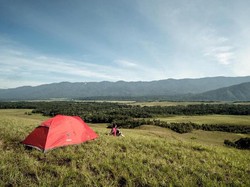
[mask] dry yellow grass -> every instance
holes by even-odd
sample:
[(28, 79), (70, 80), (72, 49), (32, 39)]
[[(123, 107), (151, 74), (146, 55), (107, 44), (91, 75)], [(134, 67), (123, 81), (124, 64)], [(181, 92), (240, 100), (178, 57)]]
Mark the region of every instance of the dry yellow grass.
[(180, 115), (176, 116), (172, 116), (157, 118), (163, 121), (172, 122), (182, 122), (186, 123), (190, 122), (200, 124), (216, 124), (235, 125), (250, 125), (250, 116), (246, 115), (203, 115), (189, 116)]

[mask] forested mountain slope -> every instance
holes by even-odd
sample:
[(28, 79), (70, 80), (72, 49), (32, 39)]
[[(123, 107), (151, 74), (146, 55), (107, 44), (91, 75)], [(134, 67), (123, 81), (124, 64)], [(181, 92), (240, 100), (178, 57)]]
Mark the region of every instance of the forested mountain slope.
[(208, 101), (206, 100), (215, 101), (250, 101), (250, 82), (246, 82), (248, 83), (243, 83), (241, 84), (223, 88), (218, 89), (206, 92), (201, 94), (197, 94), (189, 98), (189, 100), (201, 100)]
[[(33, 87), (29, 86), (7, 89), (0, 89), (0, 100), (30, 100), (39, 99), (62, 98), (72, 99), (79, 98), (110, 97), (147, 97), (162, 98), (160, 97), (175, 99), (175, 96), (179, 95), (192, 94), (197, 94), (221, 88), (243, 83), (246, 82), (250, 82), (250, 75), (245, 77), (217, 77), (194, 79), (169, 79), (156, 81), (146, 82), (124, 82), (126, 81), (110, 82), (106, 81), (100, 82), (92, 82), (74, 83), (66, 82), (47, 84)], [(199, 96), (202, 98), (202, 95)], [(237, 94), (236, 92), (233, 93)], [(240, 97), (243, 98), (244, 96)]]

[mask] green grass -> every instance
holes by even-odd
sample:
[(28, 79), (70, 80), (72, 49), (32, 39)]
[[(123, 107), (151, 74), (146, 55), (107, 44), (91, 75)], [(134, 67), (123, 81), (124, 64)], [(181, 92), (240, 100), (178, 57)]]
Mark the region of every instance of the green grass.
[(156, 118), (163, 121), (172, 122), (182, 122), (186, 123), (191, 122), (199, 124), (217, 124), (236, 125), (250, 125), (250, 116), (244, 115), (203, 115), (189, 116), (180, 115), (176, 116), (173, 116)]
[[(154, 101), (150, 102), (146, 101), (148, 102), (136, 102), (126, 103), (132, 105), (149, 106), (176, 106), (180, 105), (183, 106), (192, 105), (209, 104), (235, 104), (231, 102), (222, 102), (224, 101), (218, 102), (220, 101), (216, 102), (208, 102), (192, 101), (179, 101), (181, 102), (175, 101)], [(243, 102), (241, 103), (234, 103), (237, 104), (248, 104)]]
[[(96, 140), (78, 145), (60, 148), (50, 151), (45, 154), (37, 150), (32, 149), (28, 150), (20, 143), (34, 128), (47, 118), (40, 115), (26, 115), (23, 113), (31, 110), (0, 110), (0, 186), (250, 186), (250, 181), (249, 177), (250, 171), (250, 151), (246, 150), (240, 150), (223, 146), (222, 141), (223, 137), (236, 138), (237, 135), (233, 135), (229, 133), (196, 131), (182, 135), (176, 133), (170, 130), (152, 126), (142, 126), (136, 129), (121, 129), (125, 136), (124, 138), (105, 135), (109, 131), (104, 124), (89, 124), (98, 133), (100, 137)], [(221, 141), (216, 140), (209, 143), (209, 140), (217, 137), (221, 137)]]
[(189, 143), (199, 143), (203, 145), (216, 146), (224, 147), (224, 140), (227, 139), (231, 141), (235, 141), (241, 138), (248, 137), (250, 137), (250, 135), (248, 134), (240, 134), (224, 132), (214, 131), (209, 131), (195, 130), (191, 131), (193, 132), (180, 134), (168, 129), (160, 127), (148, 125), (144, 125), (137, 128), (136, 129), (144, 130), (141, 132), (145, 135), (150, 136), (155, 136), (163, 138), (167, 138), (169, 140), (176, 140)]

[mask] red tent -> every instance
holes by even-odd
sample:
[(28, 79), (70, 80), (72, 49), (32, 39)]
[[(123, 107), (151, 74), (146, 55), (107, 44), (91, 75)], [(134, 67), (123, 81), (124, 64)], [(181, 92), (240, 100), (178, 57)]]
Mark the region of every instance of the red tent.
[(98, 136), (80, 117), (76, 116), (70, 116), (58, 115), (45, 121), (31, 132), (22, 143), (28, 146), (37, 148), (38, 149), (42, 150), (45, 152), (50, 149), (63, 146), (75, 144), (79, 144), (83, 142), (97, 138)]

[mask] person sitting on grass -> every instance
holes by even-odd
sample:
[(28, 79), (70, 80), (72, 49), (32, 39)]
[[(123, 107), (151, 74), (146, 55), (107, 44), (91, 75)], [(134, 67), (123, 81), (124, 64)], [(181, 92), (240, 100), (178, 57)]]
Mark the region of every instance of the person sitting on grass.
[(113, 124), (113, 126), (110, 132), (110, 135), (112, 135), (116, 136), (117, 134), (117, 125)]
[(110, 135), (116, 136), (120, 136), (124, 137), (124, 136), (118, 128), (116, 124), (113, 124), (113, 126), (111, 130)]

